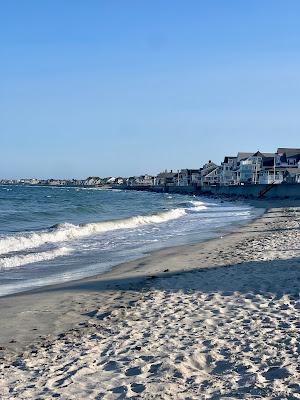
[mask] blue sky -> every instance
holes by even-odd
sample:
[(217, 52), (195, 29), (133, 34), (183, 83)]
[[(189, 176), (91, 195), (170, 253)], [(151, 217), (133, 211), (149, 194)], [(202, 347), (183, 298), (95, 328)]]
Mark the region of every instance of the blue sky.
[(233, 155), (240, 151), (274, 151), (278, 147), (300, 147), (300, 2), (295, 0), (207, 1), (165, 1), (43, 0), (3, 0), (0, 5), (0, 177), (78, 177), (140, 174), (144, 172), (156, 173), (164, 169), (197, 168), (209, 159), (220, 162), (224, 155)]

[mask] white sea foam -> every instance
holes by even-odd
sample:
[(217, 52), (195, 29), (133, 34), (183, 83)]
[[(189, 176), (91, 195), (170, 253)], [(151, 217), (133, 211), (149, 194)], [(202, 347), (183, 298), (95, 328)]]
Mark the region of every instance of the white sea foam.
[(207, 206), (205, 206), (205, 203), (200, 201), (194, 200), (193, 200), (188, 203), (192, 204), (194, 212), (195, 211), (199, 211), (207, 209)]
[(0, 259), (0, 270), (4, 270), (21, 266), (28, 264), (54, 259), (60, 256), (66, 255), (72, 252), (72, 248), (62, 247), (63, 248), (43, 252), (24, 255), (13, 256), (9, 257), (4, 257)]
[(127, 218), (122, 220), (106, 221), (95, 223), (91, 223), (83, 225), (76, 225), (69, 223), (60, 224), (48, 231), (38, 232), (32, 232), (26, 235), (9, 236), (0, 240), (0, 254), (6, 254), (12, 252), (20, 251), (33, 248), (37, 248), (45, 244), (63, 242), (73, 240), (77, 238), (89, 236), (94, 234), (103, 233), (110, 231), (125, 229), (133, 229), (144, 225), (153, 224), (158, 224), (179, 218), (186, 214), (185, 208), (177, 208), (154, 215), (144, 216), (138, 216)]

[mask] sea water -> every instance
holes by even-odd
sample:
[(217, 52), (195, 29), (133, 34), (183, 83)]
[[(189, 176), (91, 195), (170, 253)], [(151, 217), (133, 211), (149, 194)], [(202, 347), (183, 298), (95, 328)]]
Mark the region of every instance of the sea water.
[(255, 217), (258, 211), (247, 204), (225, 202), (206, 198), (172, 194), (136, 191), (106, 190), (99, 188), (16, 186), (2, 185), (0, 189), (0, 296), (27, 290), (46, 285), (73, 280), (101, 273), (120, 263), (137, 258), (152, 251), (166, 247), (196, 242), (220, 236), (238, 223), (245, 223)]

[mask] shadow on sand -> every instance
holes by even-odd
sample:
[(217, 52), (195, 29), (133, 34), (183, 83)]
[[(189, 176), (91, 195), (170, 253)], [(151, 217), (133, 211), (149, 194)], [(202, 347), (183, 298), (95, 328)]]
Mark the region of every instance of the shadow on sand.
[(286, 259), (267, 261), (257, 261), (207, 268), (199, 268), (191, 269), (187, 271), (173, 272), (168, 271), (148, 276), (131, 277), (120, 279), (111, 279), (99, 278), (77, 281), (68, 283), (62, 286), (55, 286), (42, 289), (44, 293), (50, 293), (63, 291), (78, 292), (79, 297), (81, 292), (98, 292), (116, 290), (124, 291), (151, 290), (159, 289), (171, 291), (198, 291), (204, 293), (213, 293), (228, 294), (236, 292), (243, 294), (262, 294), (271, 293), (276, 296), (290, 295), (299, 297), (300, 289), (300, 257)]

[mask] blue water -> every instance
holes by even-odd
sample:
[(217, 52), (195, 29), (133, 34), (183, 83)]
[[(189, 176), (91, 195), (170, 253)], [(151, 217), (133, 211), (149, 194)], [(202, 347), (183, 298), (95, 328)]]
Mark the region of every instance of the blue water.
[(165, 247), (194, 242), (220, 236), (236, 223), (245, 223), (257, 215), (257, 210), (244, 204), (224, 202), (197, 197), (141, 192), (110, 190), (103, 190), (96, 188), (15, 186), (0, 186), (0, 295), (14, 293), (49, 284), (72, 280), (101, 273), (122, 262), (139, 257), (150, 251)]

